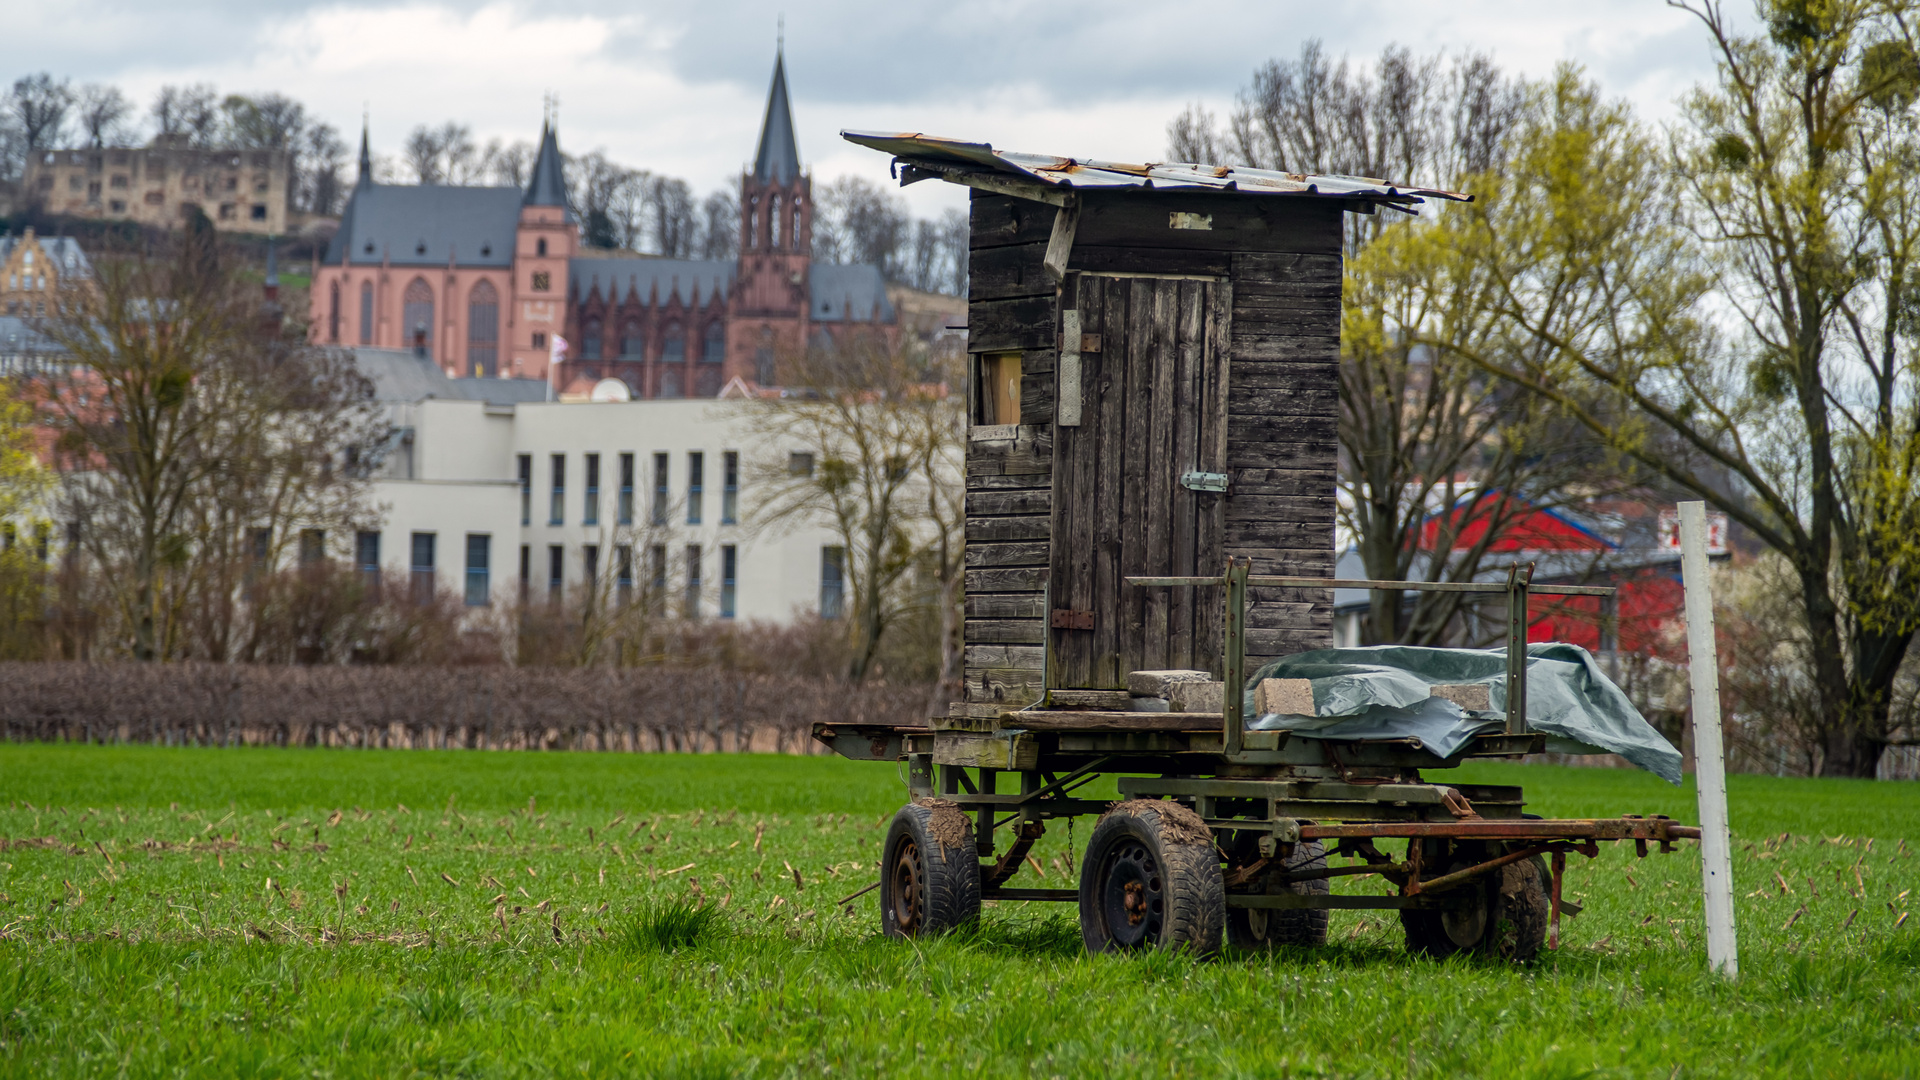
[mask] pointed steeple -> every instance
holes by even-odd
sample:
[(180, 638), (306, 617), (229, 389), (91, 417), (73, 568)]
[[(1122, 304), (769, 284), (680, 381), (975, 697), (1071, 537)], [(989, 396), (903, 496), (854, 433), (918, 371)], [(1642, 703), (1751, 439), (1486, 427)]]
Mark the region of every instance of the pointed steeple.
[(543, 121), (541, 140), (530, 183), (523, 199), (523, 206), (557, 206), (565, 209), (565, 222), (575, 223), (576, 219), (568, 203), (561, 157), (557, 147), (557, 139), (554, 127), (551, 123)]
[(363, 115), (363, 128), (358, 161), (358, 174), (355, 186), (356, 190), (363, 187), (371, 186), (373, 182), (369, 137), (369, 120)]
[(784, 184), (791, 182), (801, 172), (785, 76), (783, 47), (777, 51), (765, 118), (757, 152), (754, 173), (756, 179)]

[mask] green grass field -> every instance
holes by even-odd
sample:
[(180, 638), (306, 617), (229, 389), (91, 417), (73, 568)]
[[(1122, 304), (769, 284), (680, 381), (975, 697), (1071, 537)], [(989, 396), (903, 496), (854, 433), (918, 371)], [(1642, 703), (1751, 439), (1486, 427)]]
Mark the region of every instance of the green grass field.
[[(1039, 1076), (1920, 1076), (1920, 920), (1904, 920), (1920, 877), (1920, 786), (1735, 777), (1732, 784), (1742, 979), (1731, 985), (1705, 974), (1696, 849), (1636, 862), (1628, 845), (1570, 864), (1568, 892), (1588, 910), (1566, 924), (1562, 949), (1529, 966), (1410, 959), (1391, 913), (1336, 912), (1327, 948), (1196, 962), (1183, 957), (1087, 958), (1069, 905), (990, 904), (977, 933), (909, 944), (880, 938), (874, 893), (841, 907), (835, 900), (870, 882), (887, 818), (905, 796), (895, 769), (831, 759), (0, 745), (0, 1076), (1034, 1075)], [(1531, 811), (1551, 815), (1662, 813), (1693, 821), (1692, 794), (1640, 773), (1483, 765), (1460, 779), (1527, 785)], [(1014, 884), (1062, 885), (1070, 834), (1058, 823), (1034, 851), (1048, 877), (1025, 871)], [(1387, 888), (1343, 878), (1342, 891)]]

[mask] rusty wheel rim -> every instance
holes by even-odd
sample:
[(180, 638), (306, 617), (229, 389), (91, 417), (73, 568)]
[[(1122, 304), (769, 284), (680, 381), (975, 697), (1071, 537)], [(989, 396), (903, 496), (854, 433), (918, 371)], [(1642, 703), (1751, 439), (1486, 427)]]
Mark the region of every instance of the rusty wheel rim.
[(1133, 949), (1151, 945), (1159, 941), (1164, 920), (1164, 901), (1162, 876), (1153, 855), (1146, 845), (1136, 840), (1128, 840), (1112, 848), (1102, 861), (1100, 880), (1101, 912), (1109, 940), (1120, 949)]
[(897, 850), (892, 871), (892, 894), (894, 919), (900, 934), (910, 936), (916, 933), (920, 923), (923, 869), (920, 852), (912, 839), (904, 839)]

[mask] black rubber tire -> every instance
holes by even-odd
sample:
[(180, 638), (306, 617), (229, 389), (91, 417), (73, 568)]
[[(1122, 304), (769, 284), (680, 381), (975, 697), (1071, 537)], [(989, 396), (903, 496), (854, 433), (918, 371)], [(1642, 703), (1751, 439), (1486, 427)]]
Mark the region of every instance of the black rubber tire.
[(981, 907), (981, 877), (973, 830), (958, 806), (947, 800), (924, 798), (903, 807), (894, 816), (886, 836), (881, 867), (881, 915), (883, 932), (889, 937), (904, 938), (938, 934), (977, 922)]
[(1211, 957), (1220, 947), (1225, 919), (1224, 883), (1219, 854), (1206, 824), (1191, 809), (1174, 802), (1141, 799), (1118, 803), (1100, 818), (1089, 841), (1082, 864), (1079, 889), (1080, 921), (1086, 950), (1093, 954), (1151, 949), (1182, 951), (1198, 957)]
[[(1330, 911), (1323, 909), (1268, 910), (1228, 907), (1226, 933), (1228, 942), (1238, 948), (1249, 950), (1264, 950), (1279, 946), (1322, 946), (1327, 940)], [(1327, 862), (1324, 847), (1318, 840), (1295, 843), (1292, 855), (1280, 866), (1273, 867), (1252, 882), (1259, 887), (1252, 890), (1269, 894), (1326, 895), (1330, 893), (1330, 882), (1327, 878), (1285, 884), (1274, 879), (1285, 873), (1324, 868)], [(1241, 833), (1247, 840), (1256, 842), (1257, 833)], [(1244, 865), (1252, 857), (1243, 857), (1236, 860)], [(1257, 847), (1245, 854), (1256, 858)]]
[[(1533, 960), (1546, 940), (1550, 907), (1550, 879), (1543, 873), (1537, 856), (1504, 866), (1457, 890), (1474, 899), (1474, 909), (1468, 912), (1402, 910), (1400, 914), (1410, 952), (1440, 959), (1462, 952), (1521, 963)], [(1442, 841), (1428, 840), (1422, 857), (1430, 878), (1498, 857), (1502, 848), (1480, 843), (1458, 843), (1449, 859)]]

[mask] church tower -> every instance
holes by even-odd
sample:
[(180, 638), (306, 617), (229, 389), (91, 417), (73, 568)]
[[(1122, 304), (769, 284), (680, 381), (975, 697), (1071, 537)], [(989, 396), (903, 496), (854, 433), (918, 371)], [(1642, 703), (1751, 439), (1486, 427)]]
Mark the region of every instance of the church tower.
[(540, 146), (532, 170), (532, 179), (522, 199), (513, 258), (512, 293), (514, 303), (508, 317), (511, 369), (503, 374), (532, 378), (548, 378), (548, 360), (565, 323), (569, 262), (578, 247), (577, 219), (568, 204), (565, 178), (552, 119), (543, 123)]
[(763, 385), (773, 382), (772, 357), (776, 348), (796, 348), (804, 345), (813, 211), (810, 177), (801, 171), (781, 50), (777, 53), (765, 116), (752, 171), (741, 180), (738, 284), (734, 301), (735, 321), (729, 332), (729, 352), (739, 373)]

